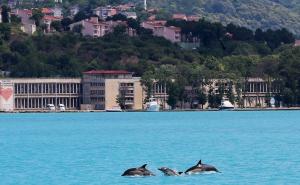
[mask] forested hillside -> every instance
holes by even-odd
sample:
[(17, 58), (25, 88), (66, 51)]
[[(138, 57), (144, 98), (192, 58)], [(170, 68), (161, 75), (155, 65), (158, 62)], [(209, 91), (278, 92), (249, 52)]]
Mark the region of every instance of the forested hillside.
[[(237, 25), (246, 26), (253, 29), (260, 28), (266, 29), (269, 28), (277, 29), (276, 28), (284, 27), (286, 28), (300, 36), (300, 0), (230, 0), (162, 0), (148, 0), (150, 7), (160, 8), (167, 12), (175, 13), (182, 12), (189, 14), (197, 14), (211, 21), (218, 21), (226, 24), (229, 23), (233, 23)], [(140, 0), (134, 0), (137, 1), (142, 1)]]
[[(210, 21), (221, 22), (225, 24), (233, 23), (240, 26), (245, 26), (254, 30), (258, 28), (267, 29), (269, 28), (274, 29), (283, 28), (281, 27), (287, 28), (296, 35), (300, 36), (300, 0), (147, 0), (149, 8), (157, 8), (161, 10), (159, 11), (165, 15), (176, 13), (196, 14)], [(66, 4), (70, 3), (72, 4), (76, 3), (91, 4), (116, 4), (124, 2), (133, 2), (140, 5), (143, 5), (143, 0), (67, 0)]]
[[(286, 28), (300, 37), (300, 0), (148, 0), (148, 8), (158, 8), (162, 14), (170, 16), (173, 13), (177, 13), (196, 14), (210, 21), (221, 22), (225, 24), (233, 23), (240, 26), (245, 26), (254, 30), (258, 28), (266, 29), (271, 28), (271, 29)], [(75, 4), (86, 5), (86, 7), (92, 7), (110, 4), (117, 4), (131, 2), (141, 6), (143, 5), (143, 0), (64, 0), (63, 2), (65, 9)], [(37, 6), (38, 4), (45, 5), (54, 5), (54, 1), (45, 1), (42, 3), (35, 3)], [(22, 0), (27, 2), (33, 0)], [(3, 0), (4, 4), (8, 0)]]

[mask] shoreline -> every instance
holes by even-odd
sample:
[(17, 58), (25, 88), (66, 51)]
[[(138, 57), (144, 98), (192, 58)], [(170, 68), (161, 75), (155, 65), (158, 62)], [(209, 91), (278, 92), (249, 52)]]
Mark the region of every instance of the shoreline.
[[(296, 111), (300, 110), (300, 107), (293, 107), (287, 108), (289, 107), (285, 107), (283, 108), (239, 108), (231, 110), (227, 110), (211, 109), (182, 109), (166, 110), (158, 111), (161, 112), (218, 112), (216, 111), (228, 112), (228, 111), (232, 112), (255, 111)], [(38, 110), (31, 110), (27, 111), (15, 111), (3, 112), (5, 111), (0, 112), (1, 113), (105, 113), (109, 111), (101, 110), (88, 110), (90, 111), (84, 110), (74, 110), (58, 111)], [(127, 112), (148, 112), (144, 110), (126, 110), (118, 113)]]

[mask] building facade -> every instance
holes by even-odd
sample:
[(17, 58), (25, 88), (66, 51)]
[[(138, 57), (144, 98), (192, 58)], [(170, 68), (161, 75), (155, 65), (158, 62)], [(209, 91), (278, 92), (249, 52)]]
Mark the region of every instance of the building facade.
[(270, 99), (280, 93), (281, 86), (279, 85), (281, 84), (276, 81), (270, 80), (266, 80), (259, 78), (250, 78), (244, 81), (244, 85), (242, 88), (243, 106), (246, 107), (268, 107), (270, 104)]
[(93, 14), (98, 16), (100, 19), (104, 20), (109, 17), (111, 17), (117, 14), (117, 10), (116, 8), (109, 6), (105, 6), (107, 7), (98, 7), (94, 9), (93, 10)]
[(82, 94), (81, 79), (54, 78), (30, 79), (25, 78), (23, 79), (0, 79), (0, 111), (36, 111), (47, 110), (47, 105), (52, 104), (57, 108), (59, 104), (63, 104), (67, 110), (74, 110), (80, 108)]
[(146, 21), (141, 24), (141, 25), (143, 28), (152, 30), (154, 36), (164, 37), (166, 39), (174, 43), (177, 43), (181, 41), (181, 29), (177, 27), (171, 26), (164, 26), (166, 25), (166, 21), (163, 21), (155, 20), (153, 21)]
[(83, 103), (81, 109), (99, 110), (103, 110), (110, 109), (119, 105), (117, 99), (123, 97), (126, 109), (139, 110), (143, 110), (143, 104), (144, 94), (142, 86), (139, 77), (133, 77), (131, 72), (123, 71), (117, 71), (109, 70), (111, 71), (103, 70), (95, 70), (83, 73)]
[[(236, 107), (243, 108), (261, 108), (270, 107), (271, 103), (270, 104), (271, 99), (275, 97), (280, 94), (281, 85), (278, 81), (274, 80), (267, 80), (260, 78), (248, 78), (241, 80), (238, 83), (228, 79), (211, 79), (205, 81), (203, 87), (198, 87), (186, 86), (184, 94), (187, 97), (185, 102), (179, 102), (177, 107), (188, 108), (199, 108), (198, 96), (200, 92), (202, 92), (207, 95), (207, 102), (203, 106), (203, 108), (217, 108), (212, 106), (209, 102), (209, 96), (217, 96), (223, 94), (222, 99), (229, 99), (228, 95), (232, 95), (234, 100), (230, 102)], [(276, 102), (276, 106), (280, 106), (280, 102)], [(220, 102), (216, 104), (219, 106)]]
[[(168, 89), (165, 83), (154, 82), (150, 92), (142, 85), (140, 77), (133, 77), (133, 73), (121, 70), (91, 70), (83, 73), (83, 78), (20, 78), (16, 79), (4, 78), (0, 79), (0, 111), (43, 111), (48, 109), (49, 104), (58, 107), (63, 104), (66, 110), (108, 110), (121, 105), (128, 110), (142, 110), (146, 108), (145, 100), (152, 97), (157, 100), (162, 109), (170, 109), (167, 103), (168, 97)], [(200, 91), (204, 93), (208, 96), (222, 95), (222, 98), (231, 98), (236, 107), (245, 108), (266, 107), (270, 107), (271, 103), (271, 99), (280, 94), (281, 85), (279, 81), (270, 79), (254, 78), (249, 78), (238, 81), (238, 83), (227, 79), (212, 79), (206, 80), (203, 86), (199, 87), (185, 86), (185, 95), (184, 102), (179, 102), (177, 107), (184, 108), (200, 108), (198, 96)], [(207, 102), (200, 107), (206, 108), (211, 107), (211, 104)], [(214, 108), (220, 106), (215, 101)], [(280, 102), (276, 102), (276, 106), (280, 106)]]
[(294, 44), (295, 48), (296, 47), (300, 46), (300, 40), (296, 40)]
[(100, 22), (98, 19), (98, 17), (91, 17), (90, 19), (84, 20), (74, 23), (70, 25), (71, 30), (73, 30), (74, 27), (78, 25), (80, 25), (82, 26), (82, 30), (81, 32), (83, 36), (100, 37), (102, 37), (109, 32), (109, 28), (107, 24), (104, 22)]
[(35, 23), (32, 19), (30, 19), (32, 15), (32, 10), (26, 9), (20, 10), (22, 9), (16, 9), (11, 13), (21, 18), (21, 24), (22, 22), (21, 30), (26, 33), (30, 35), (31, 35), (36, 32), (37, 29)]

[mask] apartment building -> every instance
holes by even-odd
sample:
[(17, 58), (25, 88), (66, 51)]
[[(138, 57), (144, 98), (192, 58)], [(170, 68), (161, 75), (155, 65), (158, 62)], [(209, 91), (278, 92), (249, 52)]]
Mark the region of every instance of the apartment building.
[(142, 86), (140, 82), (140, 78), (131, 76), (134, 75), (128, 71), (116, 70), (94, 70), (92, 71), (84, 72), (83, 77), (83, 103), (80, 109), (99, 110), (103, 110), (110, 109), (114, 107), (119, 105), (117, 102), (117, 98), (124, 98), (125, 104), (127, 109), (139, 110), (143, 109), (143, 94), (144, 94)]
[(107, 7), (98, 7), (94, 9), (93, 10), (93, 14), (98, 16), (100, 19), (105, 20), (107, 19), (105, 18), (111, 17), (117, 14), (117, 9), (113, 7), (109, 6), (105, 6)]
[(32, 15), (32, 10), (26, 9), (20, 10), (22, 9), (17, 9), (13, 10), (12, 14), (13, 14), (21, 18), (21, 24), (22, 22), (21, 30), (26, 33), (30, 35), (31, 35), (36, 32), (36, 28), (37, 29), (34, 21), (31, 19), (30, 18)]
[(146, 29), (148, 29), (152, 30), (154, 36), (158, 36), (163, 37), (168, 40), (174, 43), (180, 42), (181, 40), (181, 29), (177, 27), (172, 26), (168, 27), (164, 25), (166, 25), (166, 21), (159, 20), (156, 20), (152, 21), (147, 21), (143, 22), (141, 26)]
[(99, 21), (98, 18), (99, 17), (92, 17), (89, 19), (83, 20), (72, 24), (70, 25), (71, 31), (75, 26), (80, 25), (82, 26), (82, 34), (85, 36), (99, 37), (103, 37), (105, 34), (109, 33), (109, 26), (107, 23)]

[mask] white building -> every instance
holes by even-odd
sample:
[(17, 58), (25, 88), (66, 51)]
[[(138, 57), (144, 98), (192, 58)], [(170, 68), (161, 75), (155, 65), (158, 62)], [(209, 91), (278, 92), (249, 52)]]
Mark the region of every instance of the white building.
[(108, 33), (109, 29), (108, 25), (104, 22), (100, 22), (98, 19), (98, 17), (92, 17), (92, 18), (85, 20), (80, 21), (72, 24), (70, 25), (71, 31), (75, 26), (80, 25), (82, 26), (82, 35), (87, 36), (98, 37), (102, 37), (106, 34)]
[(19, 78), (17, 79), (0, 79), (0, 111), (35, 111), (46, 110), (48, 104), (52, 104), (57, 107), (60, 104), (64, 104), (67, 110), (79, 109), (81, 101), (81, 78), (75, 78), (72, 79), (68, 78)]
[(13, 14), (21, 18), (21, 24), (22, 22), (21, 30), (26, 33), (31, 35), (36, 32), (36, 26), (34, 21), (29, 18), (32, 16), (32, 10), (25, 9), (23, 10), (17, 9), (12, 12), (12, 14)]

